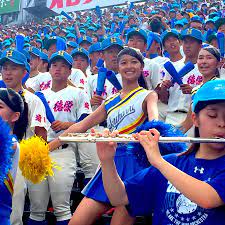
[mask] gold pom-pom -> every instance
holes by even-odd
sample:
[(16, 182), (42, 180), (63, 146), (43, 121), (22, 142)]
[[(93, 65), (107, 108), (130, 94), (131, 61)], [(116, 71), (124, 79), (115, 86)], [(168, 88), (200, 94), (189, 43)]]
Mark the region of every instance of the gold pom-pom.
[(49, 153), (49, 148), (47, 143), (41, 138), (37, 136), (34, 136), (26, 140), (22, 140), (20, 143), (20, 155), (19, 166), (22, 172), (22, 175), (28, 180), (35, 184), (42, 182), (47, 176), (52, 176), (54, 175), (53, 168), (59, 169), (60, 168), (55, 165), (57, 164), (51, 160)]

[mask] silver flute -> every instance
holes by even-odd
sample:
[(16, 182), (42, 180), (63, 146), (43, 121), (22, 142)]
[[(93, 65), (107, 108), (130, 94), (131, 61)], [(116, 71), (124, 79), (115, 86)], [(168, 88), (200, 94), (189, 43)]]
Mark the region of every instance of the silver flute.
[[(91, 133), (69, 133), (68, 136), (59, 136), (59, 140), (66, 143), (73, 142), (87, 143), (106, 142), (129, 143), (130, 142), (140, 142), (134, 138), (131, 134), (119, 134), (114, 137), (108, 136), (91, 135)], [(225, 138), (203, 138), (183, 137), (160, 137), (159, 140), (160, 143), (174, 143), (178, 142), (193, 143), (225, 143)]]

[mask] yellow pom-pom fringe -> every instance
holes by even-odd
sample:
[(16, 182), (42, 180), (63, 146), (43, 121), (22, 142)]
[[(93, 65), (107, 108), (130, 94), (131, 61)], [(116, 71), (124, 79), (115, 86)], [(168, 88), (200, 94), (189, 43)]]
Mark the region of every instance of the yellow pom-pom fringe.
[(36, 136), (34, 136), (26, 140), (22, 140), (20, 143), (20, 157), (19, 166), (22, 172), (22, 175), (28, 180), (35, 184), (42, 182), (47, 176), (52, 176), (54, 175), (53, 168), (57, 169), (61, 169), (55, 164), (50, 157), (48, 144), (41, 138)]

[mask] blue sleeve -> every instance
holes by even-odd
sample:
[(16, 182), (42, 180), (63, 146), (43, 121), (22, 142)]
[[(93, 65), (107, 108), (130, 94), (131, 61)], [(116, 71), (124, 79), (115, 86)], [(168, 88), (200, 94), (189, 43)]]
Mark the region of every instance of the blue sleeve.
[(77, 121), (78, 122), (82, 121), (84, 119), (88, 116), (90, 115), (85, 113), (84, 114), (83, 113)]
[(222, 171), (216, 176), (209, 181), (207, 183), (213, 187), (216, 191), (220, 197), (223, 201), (224, 203), (225, 201), (225, 170)]
[[(167, 181), (165, 177), (155, 168), (152, 166), (141, 171), (132, 177), (128, 179), (124, 182), (126, 191), (128, 198), (129, 204), (126, 208), (131, 216), (142, 216), (151, 215), (154, 209), (154, 207), (157, 203), (157, 201), (163, 201), (163, 197), (167, 186)], [(177, 157), (174, 153), (163, 158), (169, 162), (173, 164)]]

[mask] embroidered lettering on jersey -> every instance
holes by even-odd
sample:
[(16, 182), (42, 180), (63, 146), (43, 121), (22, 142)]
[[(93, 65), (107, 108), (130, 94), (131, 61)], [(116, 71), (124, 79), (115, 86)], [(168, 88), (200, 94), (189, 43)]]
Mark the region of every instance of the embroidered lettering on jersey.
[(144, 77), (148, 77), (150, 74), (151, 73), (147, 70), (145, 71), (144, 69), (143, 73)]
[(35, 118), (35, 120), (41, 123), (42, 120), (42, 116), (39, 114), (37, 114)]
[(193, 85), (194, 84), (199, 85), (202, 81), (203, 77), (202, 79), (202, 76), (197, 76), (197, 77), (193, 74), (189, 76), (187, 82), (187, 84), (190, 84), (188, 85), (192, 84)]
[(50, 79), (47, 83), (43, 82), (40, 84), (40, 90), (45, 90), (51, 87), (51, 81)]
[(54, 112), (63, 112), (61, 111), (67, 112), (71, 112), (71, 110), (73, 106), (73, 101), (67, 101), (63, 102), (61, 99), (59, 102), (58, 100), (55, 104), (53, 110), (54, 108)]
[(108, 125), (109, 130), (112, 130), (117, 129), (118, 125), (129, 115), (135, 113), (135, 109), (134, 105), (132, 105), (130, 106), (124, 110), (122, 109), (124, 108), (122, 108), (118, 111), (117, 116), (112, 119), (110, 117)]

